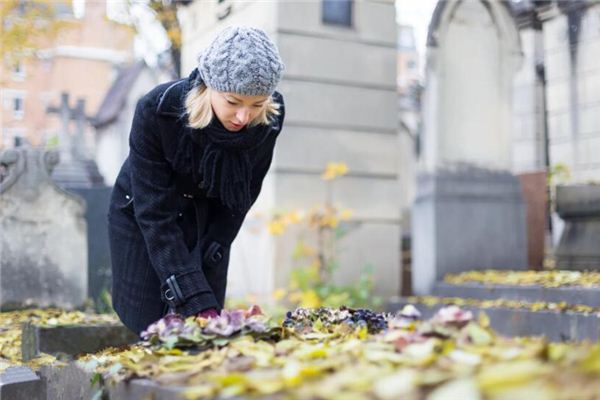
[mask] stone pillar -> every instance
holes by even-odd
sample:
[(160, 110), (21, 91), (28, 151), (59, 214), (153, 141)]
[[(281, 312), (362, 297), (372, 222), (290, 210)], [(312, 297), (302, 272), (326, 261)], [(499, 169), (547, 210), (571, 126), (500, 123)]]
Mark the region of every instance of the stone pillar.
[(0, 163), (6, 170), (0, 183), (0, 310), (4, 310), (29, 306), (74, 308), (82, 305), (87, 296), (87, 241), (86, 224), (84, 218), (85, 204), (79, 197), (64, 191), (55, 185), (50, 178), (51, 169), (58, 163), (58, 152), (22, 147), (0, 152)]
[(413, 209), (413, 289), (418, 294), (430, 293), (435, 281), (441, 279), (446, 273), (483, 268), (503, 268), (518, 269), (527, 267), (526, 225), (525, 210), (519, 180), (509, 172), (511, 167), (511, 113), (513, 78), (520, 62), (520, 43), (517, 29), (506, 5), (501, 2), (481, 0), (471, 2), (451, 0), (438, 3), (431, 20), (427, 51), (427, 79), (423, 108), (424, 121), (423, 148), (417, 183), (417, 197)]

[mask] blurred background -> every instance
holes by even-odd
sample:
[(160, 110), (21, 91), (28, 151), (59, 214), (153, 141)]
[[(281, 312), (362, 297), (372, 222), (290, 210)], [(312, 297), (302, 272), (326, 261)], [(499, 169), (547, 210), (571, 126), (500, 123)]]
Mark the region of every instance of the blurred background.
[[(209, 1), (197, 0), (3, 0), (0, 4), (2, 16), (0, 150), (0, 194), (18, 199), (0, 208), (4, 231), (0, 235), (4, 293), (9, 293), (11, 271), (34, 266), (45, 272), (50, 258), (63, 285), (74, 274), (81, 276), (76, 303), (89, 296), (98, 303), (106, 300), (111, 281), (105, 218), (110, 190), (128, 151), (128, 136), (136, 100), (159, 83), (185, 77), (195, 68), (197, 56), (219, 31), (232, 24), (264, 28), (278, 46), (287, 69), (279, 88), (286, 102), (286, 122), (260, 196), (231, 249), (228, 296), (232, 299), (282, 300), (307, 306), (379, 304), (380, 300), (413, 293), (428, 294), (444, 274), (479, 269), (600, 268), (598, 239), (600, 155), (600, 1), (402, 0)], [(66, 226), (70, 211), (27, 188), (46, 184), (44, 172), (61, 188), (78, 195), (86, 206), (71, 213), (82, 221)], [(25, 177), (34, 170), (32, 158), (14, 150), (28, 148), (54, 151), (61, 161), (45, 159), (35, 179)], [(2, 299), (4, 304), (22, 300), (17, 293)]]

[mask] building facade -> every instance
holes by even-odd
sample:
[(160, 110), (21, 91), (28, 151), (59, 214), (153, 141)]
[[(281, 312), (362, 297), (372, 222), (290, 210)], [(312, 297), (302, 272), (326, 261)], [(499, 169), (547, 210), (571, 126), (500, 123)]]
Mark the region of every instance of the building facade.
[(600, 3), (593, 1), (558, 2), (552, 1), (538, 4), (525, 0), (521, 6), (515, 10), (521, 26), (521, 38), (525, 60), (515, 83), (514, 134), (514, 147), (513, 165), (517, 172), (545, 169), (547, 164), (551, 171), (560, 165), (568, 171), (572, 182), (600, 181), (600, 71), (596, 64), (600, 54)]
[[(6, 62), (0, 63), (0, 84), (2, 117), (0, 121), (0, 148), (14, 147), (15, 143), (26, 141), (34, 145), (42, 145), (53, 138), (59, 136), (60, 121), (57, 114), (47, 114), (46, 109), (50, 106), (59, 106), (62, 92), (69, 93), (73, 108), (77, 99), (84, 99), (86, 103), (86, 114), (92, 117), (100, 105), (105, 93), (116, 76), (116, 67), (131, 61), (133, 57), (133, 44), (134, 32), (129, 28), (110, 20), (106, 16), (106, 1), (88, 1), (78, 3), (85, 8), (78, 9), (77, 16), (73, 13), (71, 2), (65, 2), (57, 17), (72, 23), (72, 27), (61, 30), (56, 38), (39, 44), (34, 56), (26, 58), (10, 65)], [(87, 138), (91, 146), (93, 141), (92, 131), (88, 129)]]

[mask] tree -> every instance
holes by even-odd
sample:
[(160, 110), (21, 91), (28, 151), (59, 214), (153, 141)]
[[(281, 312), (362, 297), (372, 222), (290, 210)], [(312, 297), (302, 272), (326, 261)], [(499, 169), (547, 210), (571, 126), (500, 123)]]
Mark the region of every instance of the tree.
[(170, 52), (175, 70), (178, 76), (181, 76), (181, 51), (182, 39), (181, 28), (177, 16), (177, 8), (178, 4), (187, 4), (191, 1), (163, 0), (150, 0), (148, 5), (156, 14), (157, 19), (162, 25), (171, 44)]
[(65, 5), (55, 0), (1, 0), (0, 5), (0, 15), (1, 19), (0, 32), (0, 55), (2, 59), (11, 64), (21, 59), (33, 56), (36, 49), (55, 38), (58, 33), (63, 29), (73, 26), (74, 22), (58, 19), (58, 7)]

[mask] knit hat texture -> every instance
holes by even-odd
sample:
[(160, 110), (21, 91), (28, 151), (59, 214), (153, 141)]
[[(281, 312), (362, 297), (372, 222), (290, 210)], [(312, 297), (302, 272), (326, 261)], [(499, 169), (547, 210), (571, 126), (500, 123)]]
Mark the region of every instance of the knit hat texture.
[(200, 55), (198, 59), (198, 69), (203, 80), (208, 87), (220, 91), (252, 96), (271, 95), (274, 91), (281, 78), (284, 67), (276, 46), (263, 30), (251, 27), (229, 27), (220, 32), (210, 45)]

